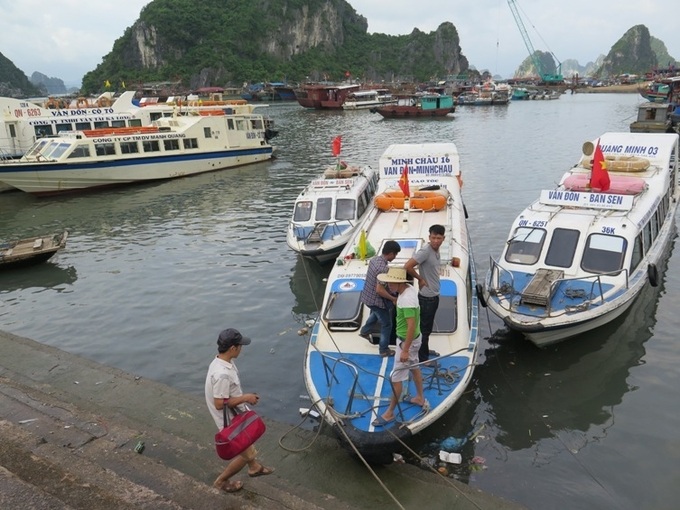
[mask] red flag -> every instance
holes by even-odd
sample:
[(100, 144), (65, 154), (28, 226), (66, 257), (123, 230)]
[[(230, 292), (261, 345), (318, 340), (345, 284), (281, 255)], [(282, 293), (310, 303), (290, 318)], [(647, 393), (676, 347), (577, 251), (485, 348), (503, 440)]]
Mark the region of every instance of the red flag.
[(398, 183), (400, 188), (406, 197), (410, 196), (409, 182), (408, 177), (408, 169), (407, 165), (405, 165)]
[(338, 136), (333, 140), (332, 145), (332, 152), (334, 156), (339, 156), (341, 151), (341, 136)]
[(610, 186), (610, 179), (606, 167), (606, 162), (600, 147), (599, 140), (595, 149), (593, 164), (591, 172), (590, 187), (595, 190), (598, 190), (603, 192), (608, 190)]

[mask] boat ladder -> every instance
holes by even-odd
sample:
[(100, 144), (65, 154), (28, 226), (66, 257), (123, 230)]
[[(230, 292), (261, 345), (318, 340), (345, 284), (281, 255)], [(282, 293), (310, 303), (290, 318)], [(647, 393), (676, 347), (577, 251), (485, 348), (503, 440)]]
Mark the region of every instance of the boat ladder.
[(309, 243), (321, 243), (323, 234), (327, 226), (327, 223), (316, 223), (313, 230), (310, 233), (306, 240)]

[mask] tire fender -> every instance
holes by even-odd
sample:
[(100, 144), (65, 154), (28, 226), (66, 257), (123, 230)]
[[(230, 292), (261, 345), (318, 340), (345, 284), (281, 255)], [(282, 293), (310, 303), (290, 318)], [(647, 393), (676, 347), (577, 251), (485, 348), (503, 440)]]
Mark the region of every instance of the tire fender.
[(477, 283), (476, 286), (476, 291), (478, 300), (480, 304), (483, 308), (487, 308), (487, 303), (484, 296), (483, 287), (481, 284)]
[(650, 263), (648, 266), (648, 276), (649, 282), (652, 287), (657, 287), (659, 282), (658, 273), (658, 269), (656, 265), (657, 264)]

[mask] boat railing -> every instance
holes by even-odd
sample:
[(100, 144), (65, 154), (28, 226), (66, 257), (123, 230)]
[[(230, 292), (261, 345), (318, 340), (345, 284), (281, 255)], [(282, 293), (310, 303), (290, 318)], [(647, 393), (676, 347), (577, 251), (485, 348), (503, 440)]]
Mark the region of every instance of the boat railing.
[[(508, 310), (511, 308), (512, 296), (519, 293), (515, 288), (514, 278), (514, 274), (502, 266), (490, 255), (490, 269), (489, 276), (486, 283), (489, 294), (495, 296), (499, 294), (505, 295), (509, 295), (508, 302), (509, 303)], [(504, 280), (503, 277), (507, 277), (508, 281)], [(500, 299), (498, 303), (502, 306)]]
[[(557, 288), (563, 283), (592, 280), (589, 292), (578, 292), (579, 288), (567, 296), (573, 299), (583, 298), (580, 304), (568, 305), (563, 308), (565, 309), (560, 309), (558, 315), (565, 313), (583, 311), (587, 310), (593, 302), (599, 298), (600, 304), (605, 304), (604, 292), (602, 282), (602, 277), (609, 276), (618, 276), (624, 272), (626, 282), (625, 284), (626, 290), (629, 286), (629, 273), (628, 269), (622, 269), (594, 275), (565, 278), (559, 278), (552, 282), (550, 292), (552, 296)], [(553, 316), (551, 299), (546, 306), (546, 316)]]
[[(552, 308), (552, 299), (548, 299), (545, 308), (545, 313), (537, 316), (549, 317), (588, 309), (594, 300), (598, 300), (601, 304), (605, 302), (602, 277), (611, 276), (617, 277), (623, 272), (626, 281), (625, 286), (629, 288), (629, 269), (621, 269), (598, 274), (555, 279), (550, 285), (549, 296), (553, 296), (559, 287), (564, 283), (581, 281), (586, 282), (592, 280), (589, 291), (581, 289), (575, 289), (566, 296), (572, 299), (582, 299), (580, 303), (566, 306), (555, 315)], [(507, 297), (507, 306), (499, 298), (498, 305), (508, 311), (513, 311), (513, 296), (521, 295), (522, 289), (515, 289), (514, 274), (500, 265), (500, 263), (490, 256), (490, 270), (486, 282), (487, 290), (491, 296), (503, 295)], [(565, 288), (565, 292), (570, 290)]]
[[(385, 399), (371, 394), (363, 395), (359, 382), (360, 374), (369, 374), (379, 379), (383, 379), (382, 385), (391, 386), (390, 377), (390, 372), (384, 374), (371, 371), (346, 358), (339, 352), (335, 355), (319, 350), (316, 344), (311, 344), (322, 359), (327, 388), (327, 397), (323, 398), (327, 409), (332, 413), (335, 420), (340, 420), (344, 418), (353, 419), (372, 412), (379, 414), (379, 410), (374, 406), (361, 406), (355, 409), (355, 402), (361, 400), (373, 401), (378, 398)], [(468, 350), (467, 345), (459, 350), (413, 365), (428, 369), (428, 374), (423, 373), (423, 383), (427, 390), (436, 387), (439, 394), (444, 391), (443, 386), (454, 385), (463, 378), (465, 373), (470, 367), (475, 365), (474, 361), (467, 365), (461, 367), (446, 369), (441, 368), (440, 362), (446, 358), (458, 355), (461, 352)], [(340, 377), (335, 372), (344, 368), (350, 371), (352, 380), (349, 386), (347, 404), (343, 410), (337, 410), (333, 408), (334, 400), (332, 396), (333, 386), (340, 381)], [(405, 423), (406, 419), (402, 407), (403, 402), (399, 401), (395, 409), (399, 421)]]

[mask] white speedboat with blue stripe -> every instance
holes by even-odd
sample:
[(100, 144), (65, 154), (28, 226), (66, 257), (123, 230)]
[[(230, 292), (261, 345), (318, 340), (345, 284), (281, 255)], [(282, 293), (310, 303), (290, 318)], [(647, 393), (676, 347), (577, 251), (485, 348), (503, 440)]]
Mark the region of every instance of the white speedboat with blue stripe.
[(297, 197), (287, 232), (287, 243), (290, 248), (306, 257), (314, 259), (321, 263), (334, 260), (355, 232), (358, 225), (373, 208), (373, 201), (378, 183), (378, 174), (371, 166), (356, 167), (340, 162), (327, 170), (323, 174), (311, 181)]
[(521, 212), (514, 222), (499, 260), (490, 259), (490, 268), (486, 277), (482, 303), (503, 320), (507, 327), (522, 333), (537, 346), (545, 346), (580, 334), (602, 325), (625, 313), (646, 283), (656, 287), (661, 277), (657, 267), (675, 231), (675, 218), (680, 190), (678, 184), (678, 134), (607, 133), (598, 138), (609, 183), (601, 189), (591, 186), (592, 152), (597, 142), (586, 142), (579, 162), (563, 176), (556, 189), (542, 191), (539, 199)]
[(227, 114), (223, 108), (197, 111), (192, 115), (160, 118), (147, 126), (118, 127), (66, 132), (54, 137), (40, 139), (18, 160), (0, 161), (0, 181), (26, 192), (42, 195), (89, 189), (136, 182), (174, 178), (254, 163), (271, 159), (273, 150), (266, 137), (265, 118), (256, 114)]
[[(376, 205), (342, 251), (330, 273), (319, 317), (313, 327), (305, 358), (304, 379), (313, 404), (326, 422), (333, 427), (344, 444), (351, 445), (371, 463), (391, 463), (394, 454), (404, 448), (401, 442), (436, 422), (462, 395), (471, 379), (476, 362), (478, 343), (478, 315), (474, 264), (466, 223), (466, 213), (461, 194), (459, 156), (455, 145), (451, 143), (416, 145), (391, 145), (380, 158), (380, 178)], [(365, 323), (370, 311), (359, 299), (366, 277), (370, 252), (380, 254), (385, 241), (395, 240), (402, 249), (390, 266), (402, 267), (415, 252), (428, 242), (429, 227), (434, 224), (444, 225), (446, 233), (440, 252), (442, 264), (440, 270), (441, 283), (440, 302), (428, 346), (440, 354), (429, 366), (422, 366), (426, 405), (421, 407), (404, 397), (395, 410), (396, 420), (384, 426), (371, 424), (388, 406), (392, 390), (389, 377), (394, 364), (394, 357), (380, 355), (378, 346), (359, 336), (360, 329)], [(411, 202), (406, 209), (402, 193), (400, 203), (398, 182), (406, 164), (409, 173)], [(407, 394), (416, 395), (414, 383), (411, 379), (404, 384)]]

